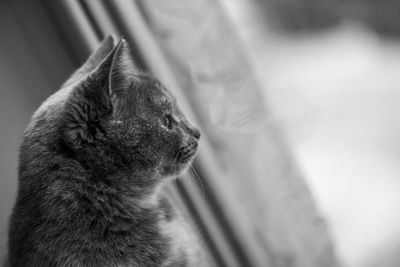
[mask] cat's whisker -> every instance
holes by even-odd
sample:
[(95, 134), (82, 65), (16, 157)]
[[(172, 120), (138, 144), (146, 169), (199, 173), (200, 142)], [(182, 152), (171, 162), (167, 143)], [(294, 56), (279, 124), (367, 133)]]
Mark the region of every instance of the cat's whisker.
[(190, 167), (191, 168), (193, 173), (194, 173), (196, 178), (199, 182), (201, 186), (203, 194), (204, 196), (205, 194), (205, 188), (201, 178), (200, 177), (195, 169), (191, 164)]
[[(177, 172), (178, 168), (177, 170), (177, 166), (176, 161), (178, 157), (178, 153), (177, 153), (174, 158), (173, 162), (172, 163), (173, 173)], [(178, 184), (177, 179), (179, 177), (175, 177), (175, 179), (173, 179), (175, 184), (177, 185)]]

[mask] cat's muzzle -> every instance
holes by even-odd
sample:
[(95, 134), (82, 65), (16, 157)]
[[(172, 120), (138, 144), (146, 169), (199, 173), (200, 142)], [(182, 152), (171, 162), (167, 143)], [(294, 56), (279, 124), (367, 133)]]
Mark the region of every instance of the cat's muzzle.
[(178, 159), (180, 163), (186, 163), (190, 161), (193, 158), (197, 151), (198, 146), (198, 142), (192, 142), (187, 145), (181, 148), (181, 149), (178, 153)]

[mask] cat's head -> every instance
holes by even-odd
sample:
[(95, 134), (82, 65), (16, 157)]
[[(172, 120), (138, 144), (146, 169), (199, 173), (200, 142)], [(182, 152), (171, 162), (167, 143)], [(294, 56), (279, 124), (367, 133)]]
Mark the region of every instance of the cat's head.
[(189, 123), (179, 108), (175, 98), (166, 87), (153, 77), (136, 71), (132, 61), (127, 43), (124, 39), (115, 45), (113, 39), (109, 36), (87, 61), (71, 78), (65, 85), (74, 87), (64, 105), (60, 128), (60, 132), (65, 143), (76, 157), (85, 162), (88, 168), (110, 169), (116, 171), (132, 168), (138, 172), (146, 174), (151, 173), (160, 178), (179, 175), (191, 162), (196, 152), (200, 135), (199, 130)]

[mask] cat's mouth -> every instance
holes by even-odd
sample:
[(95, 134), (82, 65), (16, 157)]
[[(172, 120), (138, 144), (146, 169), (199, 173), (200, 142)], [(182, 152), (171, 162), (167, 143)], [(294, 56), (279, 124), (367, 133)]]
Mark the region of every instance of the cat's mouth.
[(178, 163), (185, 164), (191, 161), (196, 153), (197, 152), (198, 144), (197, 142), (193, 142), (189, 144), (181, 149), (180, 150), (177, 155)]
[(198, 142), (192, 142), (187, 145), (181, 148), (175, 155), (174, 160), (163, 168), (163, 174), (167, 176), (178, 176), (183, 173), (187, 169), (195, 155), (197, 151), (198, 146)]

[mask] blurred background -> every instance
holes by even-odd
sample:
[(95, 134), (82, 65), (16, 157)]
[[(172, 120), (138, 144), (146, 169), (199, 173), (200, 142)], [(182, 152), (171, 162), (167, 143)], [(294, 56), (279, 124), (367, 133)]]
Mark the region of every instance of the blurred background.
[(400, 70), (400, 2), (393, 0), (378, 1), (368, 0), (185, 0), (116, 0), (112, 1), (70, 0), (30, 2), (0, 0), (0, 235), (1, 258), (6, 254), (7, 226), (17, 187), (17, 155), (22, 133), (31, 115), (43, 100), (58, 88), (106, 35), (125, 36), (130, 42), (139, 67), (151, 71), (173, 90), (185, 111), (201, 128), (204, 136), (194, 173), (177, 183), (177, 190), (172, 192), (184, 205), (203, 235), (209, 251), (210, 266), (328, 267), (333, 266), (364, 267), (400, 267), (400, 142), (397, 137), (400, 132)]

